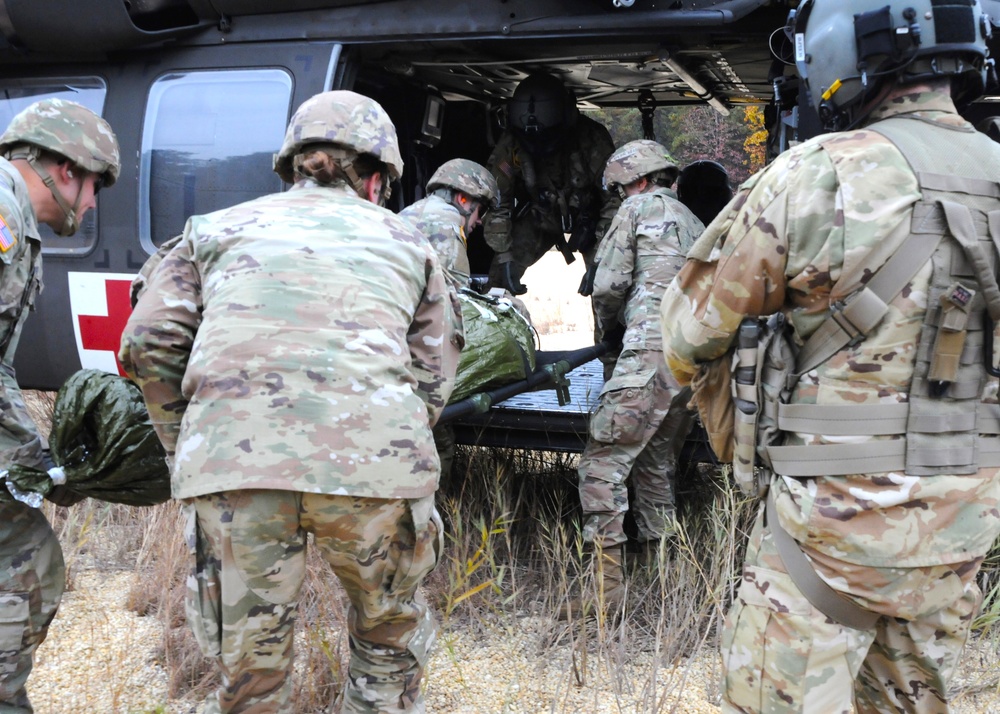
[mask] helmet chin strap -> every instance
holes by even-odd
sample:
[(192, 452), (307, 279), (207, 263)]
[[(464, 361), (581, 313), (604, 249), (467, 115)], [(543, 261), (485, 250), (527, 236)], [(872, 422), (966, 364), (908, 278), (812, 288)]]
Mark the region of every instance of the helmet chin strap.
[(8, 154), (8, 160), (23, 159), (27, 162), (50, 191), (53, 198), (66, 217), (62, 227), (55, 230), (56, 234), (62, 237), (72, 236), (79, 229), (79, 222), (77, 218), (77, 213), (81, 203), (83, 186), (79, 188), (74, 205), (71, 207), (56, 186), (54, 180), (51, 175), (38, 159), (39, 153), (36, 147), (25, 147), (13, 151)]

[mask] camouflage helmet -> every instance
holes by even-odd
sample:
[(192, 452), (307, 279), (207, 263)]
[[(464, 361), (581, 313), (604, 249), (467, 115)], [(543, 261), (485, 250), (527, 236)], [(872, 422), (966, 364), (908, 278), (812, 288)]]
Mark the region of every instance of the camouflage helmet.
[(475, 162), (465, 159), (458, 158), (447, 161), (438, 168), (430, 179), (426, 187), (428, 194), (440, 188), (447, 188), (463, 192), (472, 198), (492, 208), (496, 208), (499, 203), (499, 191), (495, 178), (486, 168)]
[(817, 111), (824, 130), (841, 130), (857, 124), (875, 107), (866, 106), (888, 80), (908, 84), (942, 78), (952, 78), (952, 92), (958, 102), (975, 99), (982, 94), (991, 66), (987, 42), (991, 36), (990, 21), (978, 0), (806, 0), (789, 14), (786, 30), (794, 46), (796, 70), (805, 85), (807, 100)]
[(72, 101), (56, 98), (48, 98), (33, 103), (14, 117), (0, 138), (0, 154), (6, 155), (14, 147), (26, 144), (64, 157), (84, 170), (102, 176), (104, 185), (111, 186), (117, 179), (120, 169), (120, 156), (118, 142), (109, 124), (101, 117), (82, 105)]
[(287, 183), (294, 183), (293, 158), (310, 145), (332, 144), (358, 153), (372, 155), (387, 165), (391, 181), (402, 176), (403, 165), (394, 124), (383, 108), (373, 99), (351, 91), (340, 90), (320, 93), (305, 101), (292, 116), (280, 151), (274, 158), (274, 171)]
[(663, 171), (670, 184), (674, 182), (679, 172), (679, 168), (665, 147), (653, 140), (636, 140), (627, 143), (617, 149), (608, 160), (604, 173), (604, 182), (606, 187), (625, 186), (643, 177)]

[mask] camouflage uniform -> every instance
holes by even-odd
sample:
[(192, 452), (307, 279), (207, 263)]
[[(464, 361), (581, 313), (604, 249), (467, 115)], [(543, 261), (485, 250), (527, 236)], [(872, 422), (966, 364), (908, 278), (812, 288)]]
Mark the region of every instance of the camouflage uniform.
[[(65, 573), (61, 547), (47, 520), (40, 510), (16, 501), (2, 500), (0, 504), (0, 712), (8, 714), (32, 712), (24, 686), (32, 668), (34, 650), (46, 637), (48, 627), (57, 610), (64, 589)], [(15, 378), (12, 362), (23, 325), (41, 287), (41, 246), (38, 226), (25, 183), (18, 171), (5, 159), (0, 159), (0, 217), (14, 242), (7, 250), (0, 249), (0, 321), (4, 338), (0, 376), (0, 469), (18, 463), (43, 469), (42, 442), (36, 426), (28, 413)]]
[[(412, 223), (420, 234), (426, 237), (433, 247), (449, 280), (456, 289), (467, 286), (470, 278), (470, 270), (467, 252), (467, 239), (464, 226), (465, 220), (456, 207), (440, 196), (432, 195), (416, 202), (398, 214)], [(450, 478), (456, 445), (454, 428), (446, 423), (434, 427), (433, 436), (440, 463), (440, 488), (445, 489)]]
[[(44, 640), (58, 608), (65, 585), (65, 570), (61, 546), (41, 510), (9, 498), (0, 499), (0, 714), (29, 714), (33, 711), (24, 688), (33, 665), (33, 653)], [(43, 286), (41, 240), (35, 211), (23, 176), (9, 160), (0, 157), (0, 373), (0, 470), (14, 463), (46, 471), (43, 441), (26, 407), (14, 373), (13, 362), (23, 326)], [(113, 184), (118, 172), (118, 144), (106, 122), (78, 104), (52, 99), (37, 102), (17, 115), (0, 138), (0, 154), (17, 145), (23, 159), (28, 146), (60, 151), (72, 157), (74, 165), (103, 176), (106, 185)], [(66, 219), (66, 232), (77, 225), (77, 215)], [(104, 134), (95, 142), (89, 134), (96, 129)], [(46, 169), (35, 165), (40, 175)]]
[(599, 337), (624, 322), (623, 349), (615, 364), (612, 376), (604, 385), (599, 406), (591, 417), (589, 439), (578, 465), (581, 500), (585, 516), (584, 537), (589, 543), (599, 539), (604, 548), (624, 543), (623, 518), (630, 505), (626, 479), (634, 492), (633, 508), (641, 541), (655, 540), (672, 531), (674, 501), (672, 484), (677, 457), (690, 425), (686, 402), (663, 360), (659, 317), (660, 297), (684, 261), (684, 254), (703, 229), (701, 222), (677, 200), (673, 190), (661, 187), (625, 199), (600, 247), (592, 296)]
[[(947, 686), (980, 598), (974, 575), (1000, 529), (1000, 480), (994, 467), (972, 474), (910, 477), (895, 473), (797, 478), (774, 476), (770, 485), (779, 521), (810, 558), (819, 576), (838, 592), (881, 616), (873, 630), (856, 630), (836, 624), (807, 602), (779, 560), (762, 508), (751, 540), (737, 601), (729, 613), (722, 637), (725, 711), (849, 712), (853, 693), (856, 711), (947, 711)], [(788, 151), (743, 185), (732, 203), (711, 225), (689, 254), (690, 259), (663, 297), (662, 316), (667, 363), (682, 384), (690, 383), (700, 364), (726, 354), (743, 317), (784, 312), (800, 345), (827, 319), (833, 287), (841, 275), (865, 266), (871, 252), (900, 231), (909, 231), (914, 205), (920, 197), (916, 177), (899, 150), (881, 135), (866, 129), (820, 136)], [(931, 271), (929, 262), (891, 302), (888, 315), (860, 344), (846, 348), (801, 377), (791, 396), (791, 403), (829, 405), (905, 402), (913, 371), (912, 360), (924, 318)], [(951, 132), (972, 129), (956, 112), (946, 87), (930, 91), (912, 91), (876, 107), (871, 122), (898, 115), (930, 123), (946, 143)], [(838, 438), (786, 433), (786, 444), (834, 443)], [(850, 437), (859, 443), (886, 437)]]
[[(419, 233), (427, 238), (435, 250), (455, 290), (469, 287), (470, 270), (467, 252), (467, 231), (477, 227), (485, 214), (497, 204), (497, 185), (491, 174), (481, 164), (459, 158), (447, 161), (436, 170), (427, 183), (426, 189), (430, 195), (403, 210), (399, 215), (411, 221)], [(455, 428), (449, 424), (437, 424), (432, 431), (440, 462), (440, 489), (445, 491), (451, 478), (456, 446)], [(475, 214), (470, 201), (478, 203), (479, 214)]]
[[(565, 138), (550, 154), (531, 155), (513, 131), (509, 130), (501, 136), (487, 163), (498, 184), (500, 196), (498, 208), (484, 227), (484, 236), (488, 246), (498, 254), (511, 252), (513, 261), (512, 276), (519, 281), (525, 271), (570, 231), (563, 218), (564, 213), (572, 221), (579, 221), (582, 207), (587, 206), (596, 224), (597, 240), (606, 233), (620, 203), (618, 197), (603, 188), (601, 177), (606, 161), (614, 149), (613, 141), (605, 126), (581, 114), (573, 126), (564, 128)], [(489, 272), (491, 285), (505, 286), (498, 261), (495, 257)], [(596, 248), (596, 242), (584, 253), (589, 263)], [(519, 202), (516, 216), (514, 203), (515, 198)]]
[(467, 238), (464, 225), (465, 219), (459, 212), (457, 208), (440, 196), (430, 195), (404, 209), (399, 215), (410, 221), (420, 234), (428, 239), (438, 256), (442, 266), (456, 288), (467, 286), (470, 276), (470, 269), (467, 251)]
[[(208, 712), (265, 711), (290, 713), (292, 634), (305, 565), (305, 532), (309, 532), (343, 584), (351, 604), (348, 626), (352, 658), (343, 711), (422, 711), (421, 674), (436, 630), (430, 612), (415, 594), (420, 580), (437, 564), (442, 526), (433, 505), (439, 467), (430, 430), (450, 396), (462, 336), (454, 296), (430, 246), (409, 224), (340, 183), (325, 186), (304, 178), (290, 190), (189, 220), (181, 240), (153, 272), (123, 335), (122, 363), (144, 390), (152, 421), (173, 460), (172, 495), (185, 500), (194, 566), (189, 581), (189, 621), (206, 655), (217, 658), (224, 684), (208, 705)], [(328, 102), (356, 101), (353, 92), (332, 92)]]

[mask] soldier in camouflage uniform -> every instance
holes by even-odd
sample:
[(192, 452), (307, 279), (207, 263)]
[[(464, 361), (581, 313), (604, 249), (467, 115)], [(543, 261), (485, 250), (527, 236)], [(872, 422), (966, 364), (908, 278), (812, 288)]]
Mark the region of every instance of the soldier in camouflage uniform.
[(142, 388), (154, 425), (173, 461), (172, 493), (184, 501), (193, 566), (187, 599), (189, 622), (205, 654), (216, 659), (222, 674), (221, 689), (207, 702), (207, 712), (293, 712), (290, 680), (297, 601), (305, 573), (307, 532), (340, 580), (350, 601), (348, 622), (351, 657), (343, 708), (345, 712), (422, 712), (421, 678), (436, 633), (432, 614), (416, 590), (439, 559), (443, 526), (433, 504), (439, 468), (430, 430), (451, 394), (462, 337), (457, 301), (430, 243), (382, 205), (403, 168), (394, 126), (377, 102), (352, 92), (336, 91), (315, 95), (294, 113), (274, 168), (293, 188), (204, 216), (190, 217), (181, 239), (151, 275), (122, 337), (121, 363)]
[[(975, 576), (1000, 527), (1000, 473), (983, 460), (997, 442), (985, 423), (971, 426), (979, 460), (950, 472), (952, 433), (910, 435), (947, 419), (956, 397), (917, 390), (927, 364), (917, 357), (934, 346), (921, 336), (945, 304), (929, 294), (937, 268), (922, 257), (882, 318), (818, 366), (806, 369), (791, 390), (788, 406), (801, 416), (777, 444), (795, 450), (805, 468), (776, 467), (747, 549), (740, 589), (722, 631), (724, 712), (850, 712), (947, 712), (948, 687), (981, 597)], [(985, 213), (1000, 210), (1000, 151), (957, 114), (952, 95), (974, 98), (983, 88), (988, 20), (976, 1), (942, 6), (925, 2), (808, 0), (790, 20), (798, 39), (797, 68), (827, 129), (844, 129), (796, 145), (747, 182), (691, 250), (689, 260), (663, 298), (662, 317), (667, 363), (681, 384), (696, 384), (731, 349), (744, 316), (785, 315), (795, 344), (805, 347), (813, 333), (829, 324), (849, 334), (859, 329), (843, 320), (845, 305), (866, 292), (891, 245), (911, 246), (918, 235), (943, 226), (942, 205), (922, 204), (922, 186), (986, 185), (981, 217), (975, 218), (978, 245), (993, 250)], [(922, 134), (922, 146), (942, 147), (932, 173), (916, 172), (885, 126)], [(964, 413), (996, 413), (995, 380), (990, 398), (984, 373)], [(876, 449), (907, 453), (886, 469), (863, 469), (854, 464)], [(905, 412), (918, 403), (928, 407), (921, 426), (904, 417), (897, 426), (876, 418), (880, 410)], [(985, 371), (981, 342), (968, 344), (967, 369)], [(928, 455), (940, 465), (912, 475), (910, 461)], [(950, 193), (958, 215), (972, 198)], [(810, 431), (809, 418), (841, 421)], [(843, 610), (865, 615), (848, 625)], [(975, 153), (955, 149), (975, 141)], [(858, 67), (870, 68), (864, 83)]]
[(499, 194), (495, 179), (484, 167), (477, 163), (466, 159), (452, 159), (441, 165), (430, 178), (426, 187), (427, 196), (401, 211), (400, 215), (408, 220), (431, 242), (444, 268), (457, 288), (468, 286), (470, 271), (467, 249), (468, 235), (481, 224), (488, 211), (497, 207)]
[[(74, 233), (86, 212), (96, 205), (95, 197), (101, 187), (114, 184), (120, 167), (118, 143), (108, 123), (88, 109), (71, 101), (47, 99), (32, 104), (13, 118), (0, 140), (0, 260), (0, 356), (3, 366), (0, 372), (0, 470), (14, 463), (44, 470), (54, 466), (43, 449), (43, 441), (27, 411), (12, 366), (22, 327), (42, 286), (42, 256), (38, 223), (46, 224), (62, 237)], [(43, 641), (60, 602), (65, 580), (62, 552), (56, 536), (38, 506), (19, 502), (8, 494), (0, 499), (0, 713), (28, 714), (32, 711), (25, 688), (37, 646)], [(64, 506), (75, 502), (58, 486), (48, 498)]]
[[(569, 263), (573, 257), (571, 251), (581, 251), (590, 267), (597, 242), (606, 232), (619, 204), (618, 197), (603, 187), (601, 177), (605, 165), (615, 146), (606, 127), (579, 113), (571, 95), (558, 79), (541, 71), (530, 75), (517, 86), (508, 106), (508, 127), (497, 143), (487, 163), (499, 186), (499, 206), (484, 225), (484, 238), (495, 254), (490, 270), (490, 285), (504, 287), (516, 296), (526, 291), (520, 280), (526, 270), (554, 246), (558, 246)], [(589, 286), (581, 285), (581, 293), (589, 295)]]
[[(657, 541), (673, 531), (674, 504), (673, 481), (677, 458), (690, 424), (685, 397), (664, 364), (659, 319), (660, 297), (681, 266), (686, 252), (705, 227), (678, 199), (670, 188), (679, 171), (666, 149), (655, 141), (639, 140), (623, 145), (610, 158), (603, 176), (607, 187), (620, 192), (623, 202), (599, 248), (593, 294), (597, 339), (614, 332), (622, 335), (622, 350), (601, 393), (600, 403), (591, 417), (589, 438), (579, 463), (580, 494), (584, 518), (583, 539), (597, 547), (607, 609), (620, 603), (623, 595), (622, 548), (626, 540), (623, 524), (631, 493), (639, 540), (647, 551), (655, 551)], [(582, 605), (572, 601), (564, 613)]]
[[(498, 191), (495, 179), (484, 167), (477, 163), (466, 159), (452, 159), (441, 165), (430, 178), (426, 187), (427, 196), (401, 211), (400, 216), (408, 220), (430, 241), (455, 289), (469, 287), (470, 269), (467, 251), (467, 236), (480, 225), (487, 212), (497, 206)], [(440, 489), (445, 490), (450, 480), (456, 445), (454, 428), (447, 424), (439, 424), (432, 430), (440, 462)]]

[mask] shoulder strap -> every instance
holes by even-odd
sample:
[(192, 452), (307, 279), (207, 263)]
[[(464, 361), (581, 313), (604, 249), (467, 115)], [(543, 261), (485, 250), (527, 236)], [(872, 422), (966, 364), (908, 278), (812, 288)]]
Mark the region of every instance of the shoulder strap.
[[(899, 294), (933, 254), (943, 236), (931, 234), (910, 235), (898, 246), (881, 267), (865, 266), (876, 272), (863, 288), (842, 301), (832, 304), (830, 318), (813, 333), (800, 350), (795, 373), (801, 375), (820, 365), (846, 346), (859, 343), (882, 320), (888, 308), (888, 303)], [(956, 129), (954, 139), (960, 145), (957, 149), (952, 142), (928, 141), (924, 133), (932, 127), (925, 122), (904, 117), (894, 117), (877, 123), (868, 129), (889, 139), (903, 155), (916, 175), (922, 192), (927, 188), (941, 190), (962, 191), (967, 188), (976, 192), (987, 190), (998, 191), (997, 184), (986, 178), (968, 178), (937, 173), (930, 170), (945, 164), (951, 170), (961, 170), (969, 166), (955, 166), (946, 159), (960, 154), (960, 161), (981, 155), (971, 148), (985, 139), (994, 150), (993, 141), (979, 133)], [(952, 233), (959, 222), (953, 206), (951, 211), (942, 203)], [(990, 271), (977, 270), (977, 278), (988, 272), (988, 279), (995, 287), (996, 283)], [(968, 254), (967, 242), (956, 235)], [(981, 261), (973, 260), (974, 265), (981, 265)], [(968, 143), (970, 151), (962, 150)]]
[(845, 346), (859, 343), (881, 321), (888, 309), (888, 303), (900, 293), (933, 254), (942, 236), (922, 233), (903, 242), (863, 288), (845, 300), (831, 305), (831, 316), (810, 337), (799, 351), (796, 369), (796, 374), (803, 374), (822, 364)]

